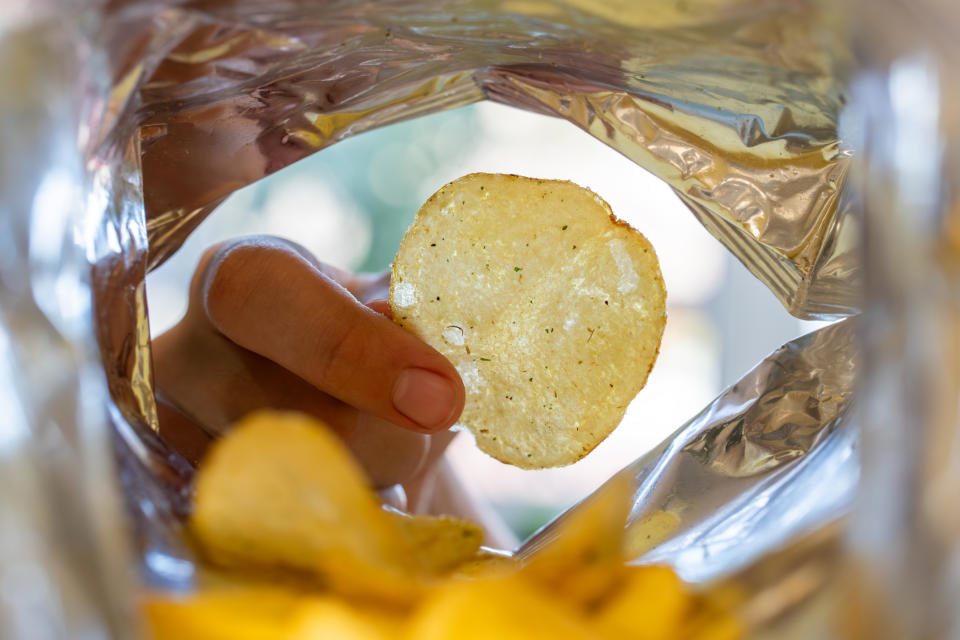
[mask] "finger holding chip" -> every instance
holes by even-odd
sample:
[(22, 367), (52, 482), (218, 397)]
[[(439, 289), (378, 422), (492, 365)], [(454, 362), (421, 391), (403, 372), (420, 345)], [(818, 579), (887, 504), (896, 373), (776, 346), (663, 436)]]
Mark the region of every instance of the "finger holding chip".
[(322, 263), (296, 243), (267, 236), (252, 236), (214, 245), (203, 255), (194, 273), (186, 316), (174, 327), (152, 340), (161, 437), (196, 465), (211, 441), (248, 413), (265, 407), (306, 412), (326, 422), (347, 440), (379, 487), (407, 481), (421, 470), (429, 434), (447, 429), (462, 405), (462, 387), (455, 369), (443, 356), (390, 321), (372, 300), (387, 294), (387, 276), (352, 276)]

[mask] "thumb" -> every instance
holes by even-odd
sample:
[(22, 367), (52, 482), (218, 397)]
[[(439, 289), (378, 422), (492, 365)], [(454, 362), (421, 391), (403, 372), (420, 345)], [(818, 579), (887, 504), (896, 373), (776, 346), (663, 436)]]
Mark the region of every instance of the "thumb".
[(209, 263), (196, 271), (202, 282), (195, 288), (210, 324), (231, 341), (280, 365), (317, 388), (369, 414), (413, 430), (431, 432), (451, 427), (463, 409), (465, 392), (457, 371), (441, 354), (382, 315), (361, 304), (349, 291), (280, 240), (260, 238), (223, 245), (209, 256)]

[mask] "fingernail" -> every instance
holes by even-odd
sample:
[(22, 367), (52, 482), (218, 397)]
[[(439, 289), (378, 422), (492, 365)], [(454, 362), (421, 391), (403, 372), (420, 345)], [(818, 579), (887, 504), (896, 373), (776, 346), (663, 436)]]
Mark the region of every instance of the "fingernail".
[(433, 431), (442, 427), (448, 422), (456, 408), (456, 391), (451, 381), (433, 372), (423, 369), (411, 368), (403, 371), (399, 376), (394, 386), (392, 400), (395, 408), (404, 415), (426, 430)]

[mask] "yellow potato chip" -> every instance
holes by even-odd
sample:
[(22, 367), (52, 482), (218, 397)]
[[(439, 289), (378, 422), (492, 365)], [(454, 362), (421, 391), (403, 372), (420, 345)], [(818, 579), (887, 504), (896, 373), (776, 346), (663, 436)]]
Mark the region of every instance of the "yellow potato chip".
[(632, 559), (638, 558), (659, 545), (670, 537), (679, 527), (682, 521), (680, 516), (676, 512), (665, 510), (657, 510), (645, 516), (626, 529), (624, 541), (624, 551), (627, 558)]
[(193, 513), (189, 528), (209, 559), (226, 566), (288, 568), (317, 575), (332, 588), (347, 593), (404, 602), (415, 597), (420, 587), (414, 578), (419, 572), (409, 547), (379, 503), (359, 467), (337, 437), (321, 423), (301, 413), (263, 411), (244, 418), (225, 437), (216, 442), (198, 469)]
[[(194, 514), (189, 527), (207, 558), (244, 572), (205, 569), (198, 575), (199, 590), (187, 596), (151, 594), (143, 604), (148, 626), (157, 640), (308, 640), (331, 637), (359, 640), (474, 638), (650, 638), (692, 637), (731, 640), (743, 634), (740, 623), (730, 612), (735, 606), (726, 591), (692, 596), (669, 568), (624, 566), (624, 524), (631, 506), (633, 479), (620, 473), (550, 529), (554, 532), (518, 557), (483, 549), (480, 526), (448, 516), (413, 516), (381, 506), (349, 453), (332, 432), (311, 417), (291, 412), (259, 412), (243, 420), (213, 447), (197, 473)], [(637, 529), (660, 531), (660, 522)], [(317, 577), (329, 591), (317, 590)]]
[(412, 515), (388, 508), (387, 513), (416, 555), (422, 570), (429, 575), (440, 575), (448, 572), (464, 562), (474, 558), (479, 550), (483, 540), (483, 531), (479, 525), (463, 519), (447, 516)]
[(534, 548), (521, 560), (525, 563), (521, 571), (522, 576), (567, 602), (585, 609), (594, 606), (615, 590), (626, 572), (622, 550), (623, 529), (631, 504), (632, 484), (628, 476), (621, 474), (612, 478), (584, 503), (562, 518), (554, 527), (553, 536)]
[(473, 432), (480, 448), (497, 459), (524, 468), (561, 466), (578, 461), (598, 444), (619, 424), (629, 403), (644, 384), (657, 355), (665, 322), (665, 289), (654, 250), (643, 235), (613, 217), (608, 205), (595, 194), (572, 183), (493, 174), (471, 174), (446, 185), (424, 204), (402, 242), (393, 266), (390, 301), (393, 318), (444, 354), (458, 368), (468, 395), (461, 422)]
[(521, 565), (520, 561), (509, 552), (482, 547), (473, 558), (469, 559), (456, 567), (453, 577), (459, 579), (478, 579), (502, 577), (516, 573)]
[(595, 637), (584, 621), (567, 606), (529, 584), (515, 577), (486, 580), (466, 581), (452, 581), (443, 588), (435, 590), (414, 612), (407, 629), (406, 640), (587, 640)]
[(617, 592), (605, 602), (594, 619), (596, 627), (607, 637), (612, 639), (629, 638), (639, 640), (668, 640), (681, 637), (685, 626), (685, 618), (691, 609), (692, 599), (684, 585), (670, 568), (654, 566), (628, 567), (625, 583)]
[(264, 586), (254, 587), (214, 589), (184, 596), (171, 594), (151, 593), (145, 599), (142, 607), (146, 624), (152, 638), (159, 640), (286, 640), (293, 629), (293, 617), (302, 600), (297, 593)]
[(739, 620), (729, 613), (715, 615), (705, 621), (699, 619), (696, 624), (689, 625), (690, 629), (685, 636), (691, 640), (739, 640), (747, 635), (744, 625)]
[(403, 627), (403, 618), (374, 609), (357, 607), (335, 597), (303, 593), (293, 589), (241, 582), (237, 584), (202, 589), (188, 595), (151, 593), (144, 600), (143, 609), (150, 636), (156, 640), (313, 640), (321, 638), (334, 638), (345, 640), (386, 640), (397, 636), (396, 631)]
[(737, 640), (747, 635), (747, 626), (740, 615), (748, 596), (744, 585), (731, 581), (714, 584), (696, 594), (695, 599), (695, 611), (688, 615), (684, 623), (687, 637), (691, 640)]
[(293, 622), (293, 630), (288, 640), (322, 640), (326, 639), (347, 640), (386, 640), (397, 638), (404, 622), (402, 618), (388, 616), (380, 612), (353, 607), (344, 601), (331, 598), (314, 598), (304, 602)]

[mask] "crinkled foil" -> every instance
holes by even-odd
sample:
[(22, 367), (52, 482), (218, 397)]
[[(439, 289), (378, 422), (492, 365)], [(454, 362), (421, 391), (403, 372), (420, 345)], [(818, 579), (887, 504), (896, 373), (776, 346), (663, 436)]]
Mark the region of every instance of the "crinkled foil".
[(846, 539), (851, 558), (846, 564), (845, 590), (851, 604), (844, 609), (848, 637), (860, 640), (960, 638), (960, 512), (957, 508), (960, 489), (960, 235), (960, 81), (956, 73), (960, 52), (955, 35), (960, 27), (960, 6), (940, 0), (918, 0), (907, 6), (890, 0), (874, 4), (859, 36), (866, 62), (853, 87), (853, 107), (862, 129), (864, 153), (856, 185), (863, 193), (867, 300), (863, 338), (866, 368), (862, 381), (862, 482)]
[(77, 12), (46, 2), (32, 2), (27, 12), (6, 14), (9, 5), (0, 6), (0, 221), (0, 621), (0, 637), (9, 640), (99, 639), (129, 637), (133, 612), (129, 596), (135, 582), (112, 448), (112, 430), (106, 416), (107, 395), (93, 334), (86, 241), (97, 221), (83, 214), (87, 180), (78, 136), (83, 134), (78, 105), (86, 105), (84, 95), (98, 92), (98, 64)]
[[(97, 336), (111, 398), (123, 479), (148, 574), (155, 581), (187, 582), (193, 567), (177, 528), (186, 508), (191, 467), (157, 438), (144, 280), (228, 194), (350, 135), (419, 115), (489, 99), (568, 120), (669, 183), (706, 228), (727, 247), (798, 317), (835, 317), (853, 314), (860, 305), (857, 225), (843, 190), (850, 158), (836, 134), (850, 54), (831, 3), (812, 0), (690, 0), (681, 4), (627, 0), (382, 2), (279, 0), (112, 0), (100, 10), (99, 43), (111, 65), (108, 91), (87, 124), (91, 211), (100, 224), (88, 245)], [(636, 480), (637, 496), (629, 524), (638, 561), (669, 561), (690, 579), (706, 580), (747, 565), (768, 550), (843, 513), (856, 478), (854, 430), (847, 417), (854, 371), (855, 322), (845, 321), (782, 347), (657, 449), (625, 470)], [(549, 527), (525, 546), (524, 553), (552, 534)]]
[[(626, 525), (627, 549), (640, 564), (670, 563), (687, 580), (702, 582), (729, 575), (797, 537), (844, 515), (857, 487), (858, 469), (855, 453), (859, 432), (850, 416), (857, 365), (858, 319), (852, 318), (798, 338), (774, 352), (653, 451), (619, 472), (631, 476), (635, 489), (634, 504)], [(559, 531), (563, 516), (532, 536), (517, 552), (522, 556), (545, 544)]]
[(572, 1), (568, 2), (318, 3), (245, 1), (237, 2), (113, 2), (103, 36), (117, 62), (112, 97), (123, 142), (132, 135), (140, 145), (151, 268), (163, 261), (222, 199), (233, 191), (345, 137), (385, 124), (486, 98), (567, 119), (669, 182), (698, 212), (705, 225), (799, 316), (846, 315), (856, 306), (855, 261), (850, 261), (850, 234), (842, 234), (837, 200), (849, 164), (836, 136), (836, 119), (844, 100), (842, 74), (848, 58), (835, 16), (812, 0), (702, 0), (653, 9), (658, 3)]

